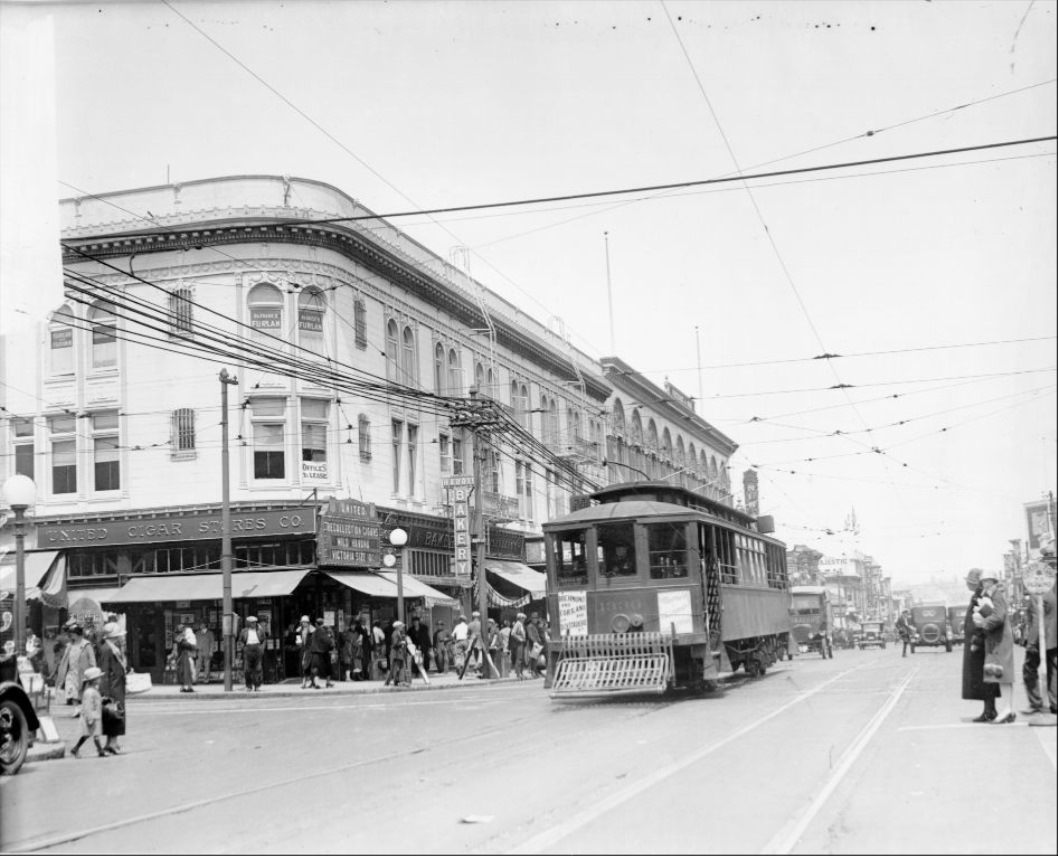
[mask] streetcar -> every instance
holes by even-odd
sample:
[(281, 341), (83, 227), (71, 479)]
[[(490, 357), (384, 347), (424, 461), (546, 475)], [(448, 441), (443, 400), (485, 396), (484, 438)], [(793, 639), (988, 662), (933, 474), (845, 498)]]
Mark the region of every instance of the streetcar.
[(592, 504), (544, 524), (549, 612), (552, 621), (548, 650), (547, 686), (553, 698), (583, 695), (655, 692), (684, 687), (702, 690), (717, 686), (720, 674), (741, 669), (756, 677), (791, 650), (790, 596), (784, 544), (769, 534), (773, 529), (770, 517), (756, 518), (680, 486), (654, 481), (612, 485), (591, 494)]

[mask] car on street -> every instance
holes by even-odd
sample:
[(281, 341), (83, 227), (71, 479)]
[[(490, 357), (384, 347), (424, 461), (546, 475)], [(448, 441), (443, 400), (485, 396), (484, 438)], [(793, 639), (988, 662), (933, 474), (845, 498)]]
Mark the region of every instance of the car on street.
[(953, 647), (952, 630), (948, 620), (947, 607), (943, 604), (913, 606), (911, 610), (912, 633), (910, 649), (912, 654), (920, 647), (944, 647), (949, 654)]
[(952, 642), (956, 644), (963, 644), (964, 640), (964, 634), (965, 616), (969, 609), (969, 606), (954, 606), (948, 608), (948, 620), (952, 635)]
[(0, 775), (13, 775), (18, 772), (24, 762), (36, 731), (41, 725), (28, 694), (17, 682), (5, 681), (0, 684)]
[(856, 646), (861, 650), (871, 647), (878, 647), (885, 649), (887, 645), (882, 622), (864, 621), (861, 625), (856, 637)]

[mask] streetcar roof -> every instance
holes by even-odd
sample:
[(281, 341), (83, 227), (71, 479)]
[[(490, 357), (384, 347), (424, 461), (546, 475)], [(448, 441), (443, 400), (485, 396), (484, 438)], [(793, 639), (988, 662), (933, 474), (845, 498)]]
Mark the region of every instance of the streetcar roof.
[(827, 593), (828, 589), (824, 586), (794, 586), (790, 588), (791, 595), (802, 594), (822, 594)]
[(618, 503), (604, 503), (577, 510), (567, 515), (553, 519), (544, 524), (544, 528), (619, 518), (623, 519), (664, 515), (676, 515), (696, 518), (702, 514), (695, 509), (675, 504), (649, 500), (630, 500)]

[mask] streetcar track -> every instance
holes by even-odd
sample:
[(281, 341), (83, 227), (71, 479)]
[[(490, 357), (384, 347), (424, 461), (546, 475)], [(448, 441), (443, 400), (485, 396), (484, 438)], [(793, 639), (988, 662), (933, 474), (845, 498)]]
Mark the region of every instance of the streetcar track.
[(726, 736), (695, 751), (681, 759), (641, 778), (634, 783), (588, 806), (566, 820), (506, 851), (509, 854), (532, 854), (539, 853), (571, 835), (599, 817), (613, 810), (646, 791), (779, 716), (802, 702), (806, 701), (836, 682), (860, 670), (865, 664), (861, 664), (841, 672), (809, 690), (800, 691), (791, 700)]

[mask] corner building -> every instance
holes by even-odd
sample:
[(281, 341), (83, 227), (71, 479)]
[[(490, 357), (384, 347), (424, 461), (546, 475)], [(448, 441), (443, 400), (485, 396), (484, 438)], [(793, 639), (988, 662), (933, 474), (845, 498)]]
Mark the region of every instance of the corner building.
[[(569, 344), (560, 318), (543, 324), (497, 296), (339, 190), (320, 181), (241, 175), (61, 201), (66, 301), (35, 331), (32, 349), (4, 343), (5, 472), (33, 477), (39, 491), (27, 543), (32, 559), (30, 621), (45, 635), (67, 615), (98, 605), (126, 615), (132, 665), (160, 680), (176, 623), (206, 623), (221, 642), (221, 368), (236, 378), (228, 387), (234, 608), (238, 621), (256, 614), (271, 634), (265, 670), (273, 681), (297, 672), (283, 634), (304, 613), (341, 627), (348, 618), (388, 619), (396, 613), (396, 573), (382, 567), (390, 530), (404, 528), (409, 541), (399, 552), (407, 611), (432, 625), (472, 606), (472, 577), (457, 570), (452, 501), (444, 480), (473, 473), (472, 437), (443, 402), (474, 395), (493, 401), (540, 444), (500, 439), (484, 443), (480, 463), (490, 603), (499, 615), (527, 605), (543, 607), (541, 522), (566, 512), (591, 486), (668, 473), (708, 484), (730, 502), (727, 460), (737, 446), (693, 414), (693, 404), (676, 405), (615, 358), (599, 363)], [(622, 418), (625, 408), (649, 427), (666, 420), (673, 428), (621, 451), (636, 433)], [(300, 362), (296, 369), (247, 353), (255, 345)], [(623, 473), (614, 463), (637, 461), (641, 449), (648, 464)]]

